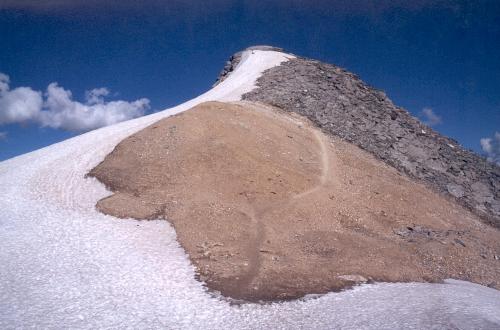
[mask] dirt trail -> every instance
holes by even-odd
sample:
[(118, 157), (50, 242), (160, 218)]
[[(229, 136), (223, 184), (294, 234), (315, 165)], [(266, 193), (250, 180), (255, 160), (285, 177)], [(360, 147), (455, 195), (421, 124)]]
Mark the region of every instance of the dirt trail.
[(255, 227), (255, 237), (251, 245), (254, 249), (250, 252), (248, 271), (244, 276), (240, 276), (239, 285), (242, 287), (250, 287), (252, 284), (254, 279), (258, 276), (261, 263), (261, 254), (262, 248), (265, 238), (265, 227), (260, 218), (267, 213), (273, 211), (274, 209), (286, 207), (295, 201), (316, 192), (328, 183), (330, 179), (329, 173), (330, 167), (330, 162), (326, 147), (323, 138), (319, 132), (311, 128), (307, 128), (316, 139), (320, 153), (321, 162), (319, 162), (321, 175), (318, 184), (305, 191), (299, 193), (290, 197), (283, 201), (258, 212), (259, 216), (257, 216), (254, 208), (248, 215)]
[(499, 288), (500, 271), (500, 236), (497, 230), (480, 222), (475, 216), (455, 204), (407, 178), (353, 145), (328, 137), (301, 116), (287, 114), (271, 107), (247, 102), (234, 104), (207, 102), (179, 115), (162, 120), (122, 141), (106, 159), (89, 173), (104, 183), (115, 194), (98, 202), (98, 209), (109, 215), (142, 219), (163, 218), (171, 222), (175, 229), (180, 243), (197, 269), (198, 276), (210, 288), (230, 297), (252, 301), (261, 300), (292, 299), (310, 293), (320, 293), (340, 289), (370, 280), (389, 281), (438, 281), (445, 278), (463, 279)]
[(320, 183), (306, 191), (305, 191), (293, 196), (290, 201), (293, 199), (299, 199), (316, 192), (322, 187), (328, 183), (330, 179), (330, 159), (329, 161), (330, 156), (328, 155), (324, 140), (320, 133), (316, 130), (312, 132), (316, 139), (320, 148), (321, 166), (321, 170)]

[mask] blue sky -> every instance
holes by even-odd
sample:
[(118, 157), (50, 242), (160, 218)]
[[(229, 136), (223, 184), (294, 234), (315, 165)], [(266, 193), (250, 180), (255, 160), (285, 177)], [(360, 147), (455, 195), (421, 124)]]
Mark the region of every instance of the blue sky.
[[(282, 47), (293, 53), (336, 64), (354, 72), (371, 85), (384, 90), (395, 103), (434, 125), (434, 129), (457, 140), (463, 145), (478, 152), (489, 151), (492, 158), (497, 157), (500, 143), (500, 110), (500, 1), (400, 1), (276, 1), (145, 1), (140, 5), (125, 1), (69, 1), (0, 0), (0, 72), (10, 77), (0, 97), (0, 161), (45, 146), (93, 128), (167, 108), (189, 99), (209, 89), (229, 56), (250, 45), (267, 44)], [(12, 103), (5, 95), (21, 86), (30, 88), (16, 91), (17, 95), (28, 95), (43, 110), (43, 116), (23, 116), (12, 112)], [(78, 121), (66, 113), (69, 108), (79, 113)], [(93, 120), (80, 117), (91, 111)]]

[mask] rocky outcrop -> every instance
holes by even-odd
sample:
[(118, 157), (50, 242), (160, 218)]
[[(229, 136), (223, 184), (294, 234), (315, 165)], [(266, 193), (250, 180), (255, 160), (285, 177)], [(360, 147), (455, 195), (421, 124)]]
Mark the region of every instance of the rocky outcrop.
[[(266, 103), (288, 111), (304, 115), (320, 127), (324, 132), (339, 137), (368, 151), (378, 158), (415, 179), (422, 181), (437, 191), (447, 195), (474, 212), (484, 220), (495, 227), (500, 228), (500, 167), (471, 151), (465, 149), (454, 140), (441, 135), (411, 116), (408, 111), (394, 105), (384, 92), (375, 89), (367, 85), (354, 74), (336, 66), (302, 58), (296, 58), (266, 71), (257, 82), (258, 88), (244, 95), (244, 99)], [(226, 66), (229, 70), (220, 78), (223, 79), (237, 64), (237, 56)]]
[[(226, 79), (229, 74), (234, 71), (240, 62), (242, 57), (243, 51), (236, 53), (230, 57), (230, 59), (226, 62), (224, 67), (212, 87), (214, 87)], [(283, 49), (281, 48), (270, 46), (263, 45), (259, 46), (253, 46), (246, 49), (250, 51), (254, 50), (271, 51), (283, 51)]]

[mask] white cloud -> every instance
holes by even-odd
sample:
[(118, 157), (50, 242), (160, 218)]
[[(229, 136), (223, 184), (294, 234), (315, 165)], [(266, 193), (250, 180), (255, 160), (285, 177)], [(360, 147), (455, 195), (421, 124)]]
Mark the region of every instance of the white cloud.
[(500, 133), (496, 131), (493, 138), (481, 138), (480, 142), (482, 149), (486, 155), (487, 159), (492, 162), (494, 162), (499, 165), (500, 165)]
[(109, 90), (106, 88), (97, 88), (89, 91), (86, 91), (86, 100), (88, 104), (96, 104), (103, 103), (104, 101), (104, 97), (110, 94)]
[(434, 126), (442, 123), (442, 121), (441, 117), (434, 113), (433, 109), (428, 107), (426, 107), (422, 109), (421, 113), (424, 118), (424, 123), (429, 126)]
[(10, 90), (9, 85), (10, 81), (8, 76), (0, 72), (0, 125), (3, 124), (17, 123), (29, 121), (35, 119), (40, 111), (43, 103), (41, 93), (34, 91), (28, 87), (20, 87)]
[(8, 90), (9, 88), (10, 79), (9, 76), (0, 72), (0, 92), (2, 92)]
[(27, 87), (21, 87), (11, 90), (9, 88), (10, 81), (7, 75), (0, 73), (0, 125), (5, 124), (29, 122), (35, 122), (42, 126), (74, 131), (86, 131), (113, 124), (126, 120), (142, 116), (149, 107), (149, 100), (145, 98), (130, 102), (120, 100), (107, 102), (103, 99), (111, 92), (105, 88), (99, 88), (87, 91), (84, 103), (73, 100), (71, 92), (61, 87), (56, 83), (50, 83), (44, 95)]
[(72, 96), (71, 92), (59, 86), (55, 83), (51, 83), (47, 88), (46, 99), (44, 106), (45, 110), (40, 113), (39, 120), (42, 126), (46, 126), (68, 130), (76, 131), (89, 130), (110, 125), (126, 120), (142, 116), (149, 107), (149, 100), (144, 98), (132, 102), (120, 101), (115, 101), (105, 102), (104, 97), (110, 92), (104, 88), (92, 90), (86, 93), (86, 102), (82, 103), (72, 100)]
[(7, 137), (7, 132), (0, 132), (0, 141), (5, 140)]

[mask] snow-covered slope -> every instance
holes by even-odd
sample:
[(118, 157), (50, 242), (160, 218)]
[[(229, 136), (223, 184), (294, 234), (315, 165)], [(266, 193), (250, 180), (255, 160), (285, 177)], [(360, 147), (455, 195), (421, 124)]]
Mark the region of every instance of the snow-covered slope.
[(500, 328), (500, 295), (498, 291), (466, 282), (450, 281), (444, 284), (384, 284), (366, 285), (340, 293), (331, 293), (315, 299), (264, 305), (249, 304), (234, 306), (221, 299), (212, 297), (194, 277), (195, 272), (186, 255), (177, 243), (174, 231), (167, 221), (150, 221), (120, 220), (98, 213), (94, 207), (98, 200), (110, 193), (98, 182), (83, 176), (96, 165), (125, 137), (164, 117), (186, 110), (201, 102), (212, 100), (233, 101), (252, 89), (262, 71), (279, 64), (291, 56), (280, 52), (254, 50), (245, 52), (238, 67), (227, 79), (205, 94), (181, 105), (155, 114), (94, 131), (31, 153), (0, 163), (0, 329), (25, 328), (202, 328), (206, 329), (239, 328), (404, 328)]

